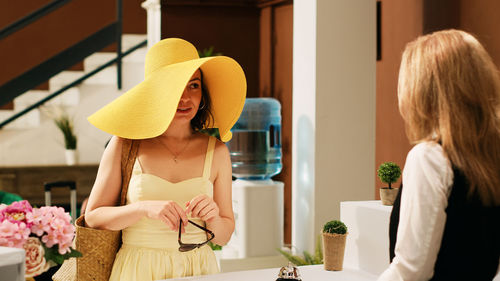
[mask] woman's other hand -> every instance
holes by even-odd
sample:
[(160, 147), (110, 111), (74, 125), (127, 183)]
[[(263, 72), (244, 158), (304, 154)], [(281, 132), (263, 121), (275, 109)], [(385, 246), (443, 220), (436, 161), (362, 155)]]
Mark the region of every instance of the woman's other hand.
[(138, 204), (140, 204), (139, 207), (144, 213), (147, 218), (160, 220), (166, 224), (170, 228), (174, 231), (178, 230), (180, 221), (182, 218), (183, 224), (182, 232), (184, 232), (184, 228), (188, 222), (187, 214), (176, 202), (168, 200), (169, 201), (139, 201)]
[(184, 213), (189, 214), (193, 217), (202, 219), (204, 221), (208, 221), (215, 218), (219, 217), (219, 208), (212, 198), (204, 194), (195, 197), (190, 201), (186, 203), (186, 209)]

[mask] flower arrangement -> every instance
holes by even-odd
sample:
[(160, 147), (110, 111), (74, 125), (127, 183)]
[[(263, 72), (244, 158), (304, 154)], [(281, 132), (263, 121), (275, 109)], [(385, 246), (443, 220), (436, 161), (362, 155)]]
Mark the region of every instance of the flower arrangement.
[(71, 248), (73, 239), (75, 235), (75, 228), (71, 221), (70, 215), (64, 211), (62, 207), (49, 206), (38, 208), (33, 208), (27, 200), (22, 201), (14, 202), (10, 205), (0, 204), (0, 246), (23, 248), (26, 252), (26, 277), (32, 277), (37, 276), (48, 270), (52, 266), (58, 264), (62, 264), (64, 260), (73, 257), (80, 257), (81, 253)]

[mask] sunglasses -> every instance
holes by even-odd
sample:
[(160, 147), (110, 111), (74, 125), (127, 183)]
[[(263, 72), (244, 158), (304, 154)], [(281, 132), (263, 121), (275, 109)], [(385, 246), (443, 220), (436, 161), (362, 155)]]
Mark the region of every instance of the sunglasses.
[(202, 243), (192, 244), (186, 244), (181, 241), (181, 227), (183, 223), (181, 219), (180, 221), (179, 228), (178, 242), (180, 246), (179, 249), (180, 252), (185, 252), (193, 250), (202, 246), (206, 244), (213, 239), (214, 239), (215, 236), (213, 232), (200, 225), (199, 225), (194, 222), (190, 220), (188, 220), (188, 222), (201, 229), (208, 233), (211, 237), (206, 241)]

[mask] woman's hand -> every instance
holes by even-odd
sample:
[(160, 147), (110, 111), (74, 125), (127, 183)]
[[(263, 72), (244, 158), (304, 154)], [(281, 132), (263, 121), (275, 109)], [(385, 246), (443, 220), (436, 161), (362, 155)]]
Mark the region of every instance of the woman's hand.
[[(177, 231), (179, 227), (179, 223), (182, 218), (183, 226), (186, 226), (188, 222), (187, 214), (176, 202), (168, 200), (170, 201), (139, 201), (139, 207), (144, 213), (147, 218), (161, 220), (169, 227), (174, 231)], [(184, 232), (184, 228), (182, 228), (182, 232)]]
[(212, 198), (204, 194), (195, 197), (190, 201), (186, 203), (186, 207), (185, 213), (187, 214), (191, 213), (191, 217), (198, 217), (204, 221), (208, 221), (214, 218), (219, 217), (219, 208)]

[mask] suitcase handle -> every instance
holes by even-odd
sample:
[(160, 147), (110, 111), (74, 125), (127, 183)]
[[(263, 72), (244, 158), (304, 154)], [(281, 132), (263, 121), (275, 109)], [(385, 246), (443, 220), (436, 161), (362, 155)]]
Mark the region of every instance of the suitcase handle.
[(76, 208), (77, 202), (76, 185), (75, 181), (59, 181), (55, 182), (44, 183), (45, 195), (45, 205), (47, 206), (51, 206), (51, 188), (69, 187), (70, 191), (70, 196), (71, 216), (73, 221), (75, 221), (76, 217)]
[(53, 182), (45, 183), (44, 185), (45, 191), (51, 191), (51, 190), (54, 186), (55, 188), (60, 187), (69, 187), (71, 191), (72, 190), (76, 190), (76, 183), (73, 181), (56, 181), (58, 182)]

